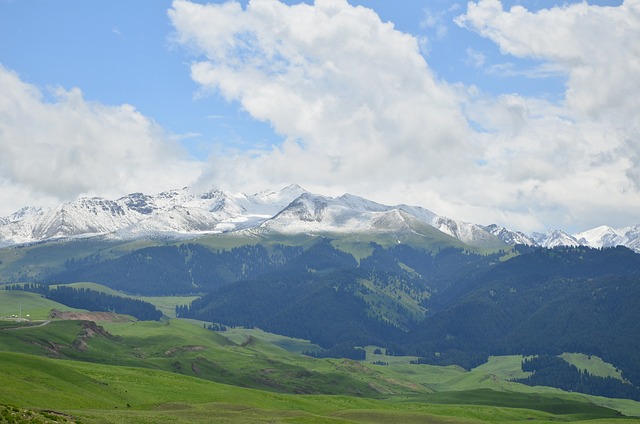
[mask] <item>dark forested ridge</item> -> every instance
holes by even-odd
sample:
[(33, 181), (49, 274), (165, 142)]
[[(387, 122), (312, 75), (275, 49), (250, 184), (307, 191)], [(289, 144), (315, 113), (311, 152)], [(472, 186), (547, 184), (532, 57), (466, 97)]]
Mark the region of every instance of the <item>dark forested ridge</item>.
[(542, 353), (557, 355), (566, 352), (579, 352), (597, 355), (619, 367), (625, 377), (636, 384), (640, 383), (639, 367), (640, 359), (640, 312), (636, 302), (640, 297), (640, 256), (625, 248), (599, 250), (583, 248), (563, 248), (550, 250), (542, 249), (509, 260), (470, 278), (459, 280), (461, 294), (443, 306), (441, 310), (418, 325), (410, 334), (414, 341), (415, 353), (422, 356), (435, 352), (444, 352), (440, 359), (446, 358), (446, 352), (461, 352), (495, 354), (535, 354)]
[(249, 245), (227, 250), (212, 250), (199, 244), (184, 244), (179, 246), (170, 245), (140, 249), (116, 259), (101, 261), (92, 261), (90, 257), (80, 261), (69, 260), (66, 264), (66, 270), (48, 277), (41, 281), (46, 284), (70, 283), (80, 281), (89, 281), (99, 283), (114, 289), (133, 294), (154, 295), (172, 295), (210, 292), (225, 284), (245, 278), (250, 278), (280, 267), (290, 258), (300, 254), (300, 248), (277, 245), (269, 248), (261, 245)]
[(640, 384), (640, 312), (636, 304), (640, 296), (640, 256), (627, 248), (591, 249), (586, 247), (549, 249), (518, 247), (515, 253), (502, 251), (484, 255), (456, 248), (429, 251), (403, 244), (385, 247), (372, 243), (367, 244), (368, 255), (358, 261), (350, 254), (336, 248), (331, 239), (316, 237), (315, 242), (295, 247), (276, 244), (244, 246), (228, 250), (216, 250), (197, 244), (171, 245), (141, 249), (116, 259), (104, 261), (68, 261), (66, 270), (42, 281), (47, 284), (91, 281), (131, 293), (162, 295), (197, 293), (202, 297), (190, 304), (176, 309), (179, 315), (227, 325), (248, 325), (287, 335), (309, 339), (327, 349), (340, 350), (371, 344), (382, 346), (395, 353), (417, 355), (420, 362), (461, 365), (470, 368), (483, 362), (490, 355), (515, 354), (535, 355), (574, 352), (596, 355), (620, 368), (625, 379), (635, 386)]

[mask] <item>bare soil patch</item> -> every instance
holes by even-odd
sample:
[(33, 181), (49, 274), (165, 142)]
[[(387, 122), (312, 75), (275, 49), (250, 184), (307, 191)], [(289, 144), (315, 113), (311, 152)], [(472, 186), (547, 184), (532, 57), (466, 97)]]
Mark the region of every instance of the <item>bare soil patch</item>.
[(132, 318), (125, 316), (109, 312), (83, 312), (61, 311), (54, 309), (48, 314), (50, 319), (72, 320), (95, 321), (125, 322), (134, 321)]

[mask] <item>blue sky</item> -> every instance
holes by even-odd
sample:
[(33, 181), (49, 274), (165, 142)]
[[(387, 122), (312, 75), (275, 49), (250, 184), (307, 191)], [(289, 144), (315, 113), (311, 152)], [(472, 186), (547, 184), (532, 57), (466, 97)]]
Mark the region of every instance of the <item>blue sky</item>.
[(640, 175), (638, 103), (630, 94), (638, 87), (640, 8), (638, 0), (573, 2), (484, 0), (470, 3), (445, 1), (324, 0), (302, 7), (292, 1), (261, 0), (243, 1), (236, 7), (222, 7), (223, 2), (146, 0), (101, 2), (81, 0), (0, 0), (0, 62), (7, 115), (0, 119), (0, 192), (5, 200), (0, 216), (8, 215), (24, 204), (50, 204), (90, 195), (116, 197), (131, 191), (155, 192), (185, 185), (254, 191), (295, 182), (312, 191), (335, 196), (347, 191), (385, 203), (413, 203), (452, 217), (528, 231), (562, 228), (575, 232), (604, 224), (621, 227), (638, 223)]
[[(129, 103), (176, 135), (193, 135), (184, 142), (193, 154), (201, 156), (206, 153), (198, 150), (200, 143), (208, 145), (211, 140), (251, 144), (258, 139), (272, 143), (278, 140), (268, 126), (257, 123), (239, 107), (215, 96), (196, 98), (199, 87), (189, 76), (189, 63), (194, 57), (172, 41), (173, 28), (167, 16), (172, 1), (161, 0), (111, 1), (105, 2), (64, 0), (56, 2), (46, 0), (4, 1), (0, 2), (0, 63), (20, 74), (23, 80), (41, 88), (46, 96), (48, 86), (79, 87), (87, 100), (93, 100), (112, 105)], [(472, 48), (490, 57), (494, 64), (509, 63), (524, 69), (536, 67), (537, 62), (502, 56), (495, 44), (455, 24), (453, 18), (463, 12), (464, 3), (453, 3), (449, 0), (388, 2), (363, 0), (350, 3), (374, 9), (382, 20), (392, 22), (399, 30), (430, 39), (423, 52), (432, 67), (445, 81), (479, 85), (495, 94), (514, 92), (525, 94), (539, 94), (559, 98), (562, 94), (563, 76), (556, 76), (534, 80), (524, 77), (490, 74), (468, 63), (467, 49)], [(554, 5), (552, 1), (523, 2), (533, 10)], [(447, 34), (438, 35), (444, 27)], [(590, 2), (602, 4), (621, 2)], [(286, 1), (286, 5), (300, 2)], [(514, 2), (504, 2), (505, 7)]]

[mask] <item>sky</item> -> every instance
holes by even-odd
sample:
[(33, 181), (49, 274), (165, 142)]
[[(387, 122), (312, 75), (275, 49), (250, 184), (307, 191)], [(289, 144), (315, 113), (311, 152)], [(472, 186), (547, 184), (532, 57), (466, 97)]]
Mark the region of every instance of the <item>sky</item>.
[(0, 216), (7, 216), (24, 206), (48, 206), (86, 196), (116, 198), (136, 191), (151, 194), (185, 186), (252, 193), (296, 183), (314, 193), (336, 196), (347, 192), (389, 205), (403, 203), (424, 207), (438, 214), (481, 224), (494, 223), (525, 232), (559, 229), (575, 233), (605, 224), (620, 229), (640, 222), (640, 0), (613, 1), (481, 0), (466, 2), (435, 0), (320, 0), (304, 2), (269, 0), (228, 1), (144, 0), (0, 0)]

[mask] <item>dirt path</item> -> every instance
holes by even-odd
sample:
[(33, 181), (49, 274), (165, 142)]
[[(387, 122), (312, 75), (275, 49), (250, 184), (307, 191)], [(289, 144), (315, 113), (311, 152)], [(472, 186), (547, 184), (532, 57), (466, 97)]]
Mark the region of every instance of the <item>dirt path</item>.
[(39, 327), (45, 326), (51, 323), (51, 320), (48, 320), (36, 325), (31, 325), (15, 327), (5, 328), (1, 329), (4, 330), (8, 331), (10, 330), (14, 331), (15, 330), (21, 330)]

